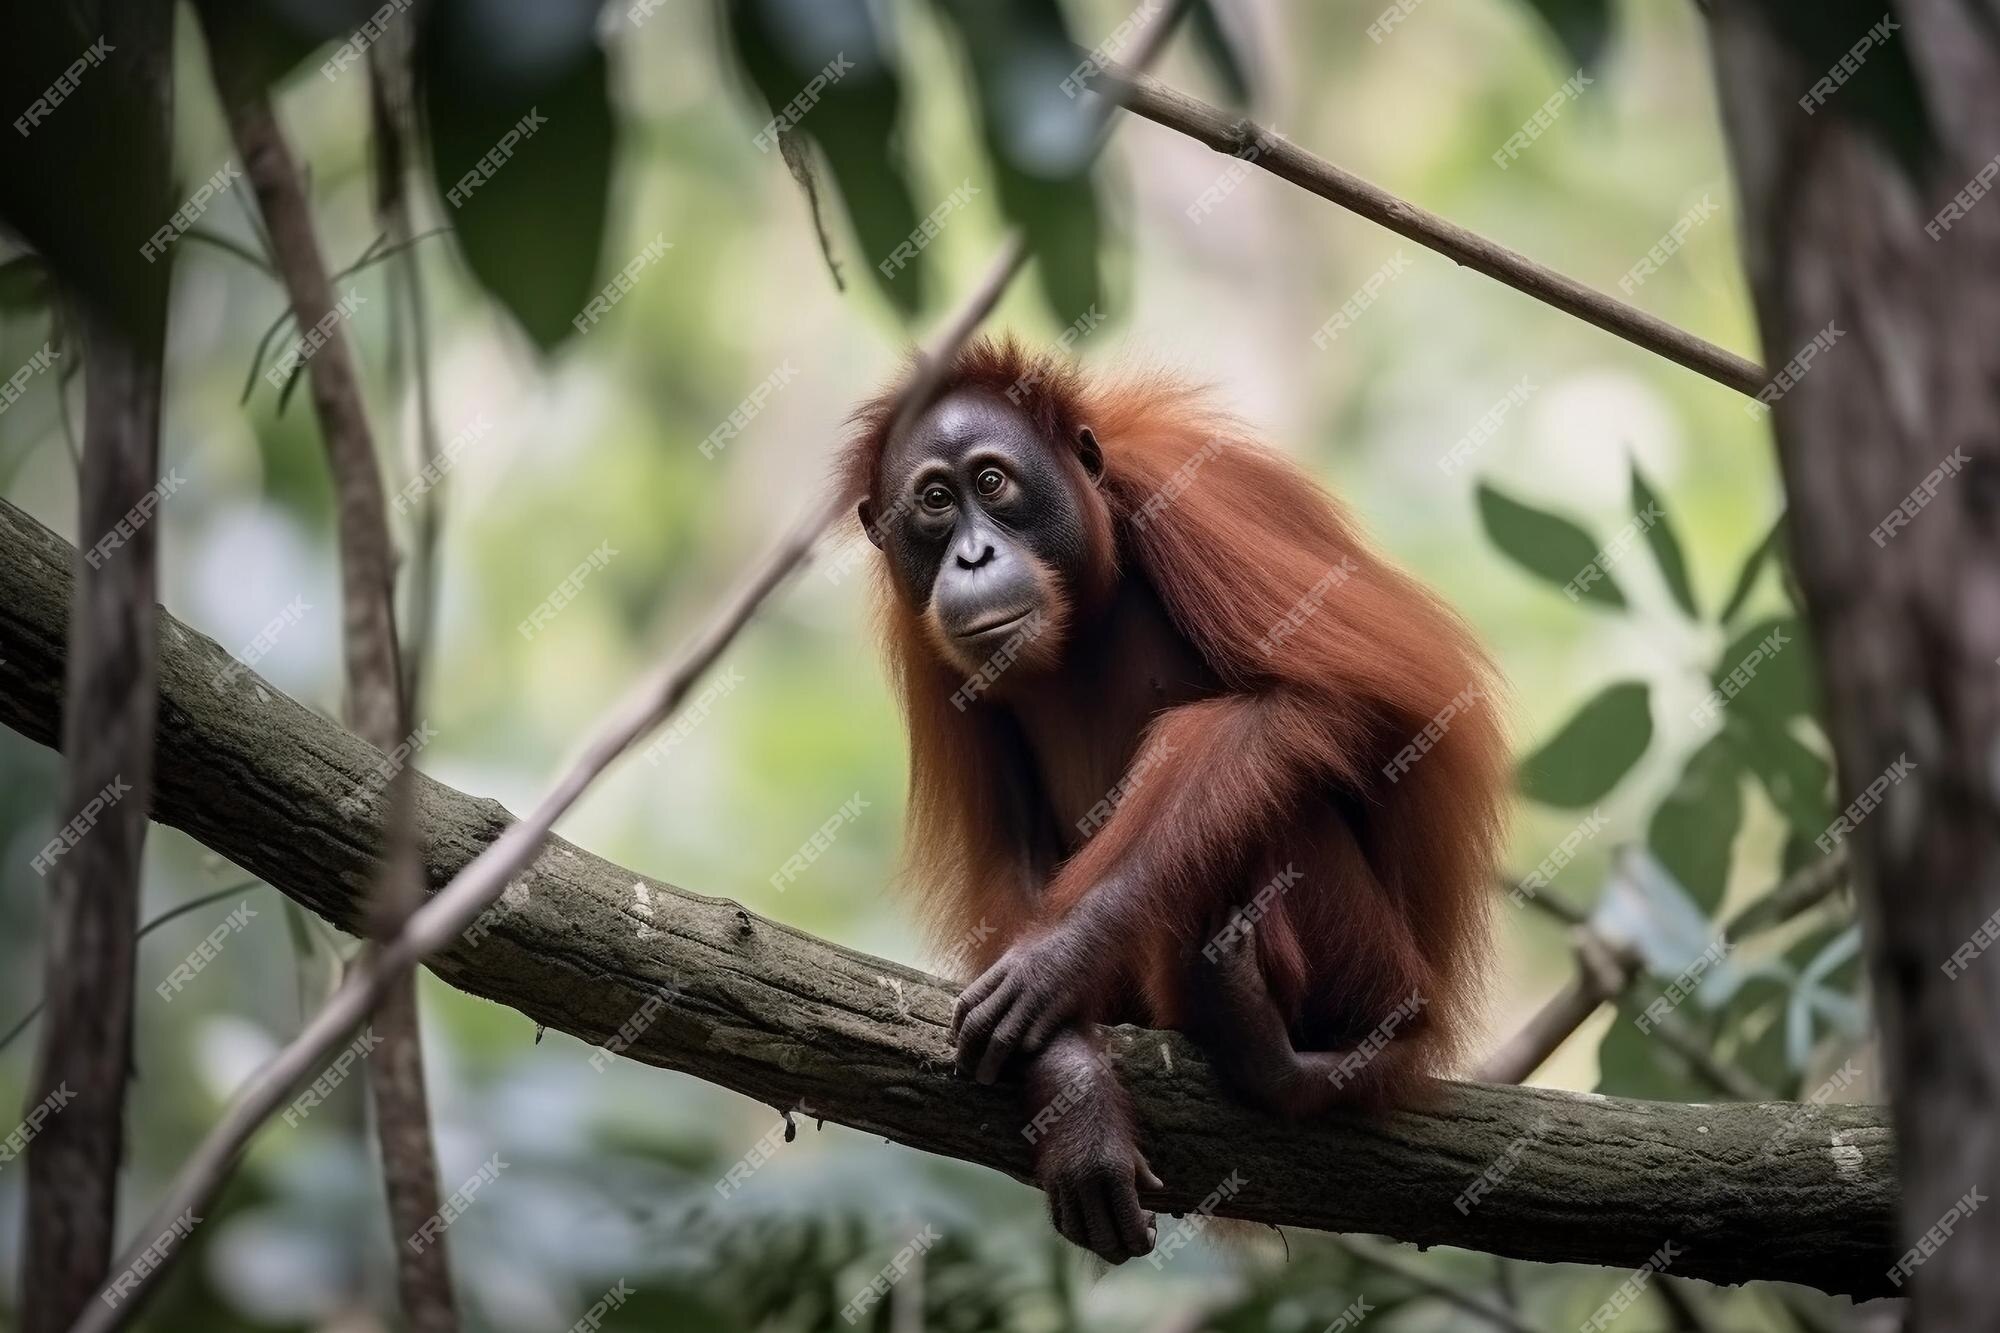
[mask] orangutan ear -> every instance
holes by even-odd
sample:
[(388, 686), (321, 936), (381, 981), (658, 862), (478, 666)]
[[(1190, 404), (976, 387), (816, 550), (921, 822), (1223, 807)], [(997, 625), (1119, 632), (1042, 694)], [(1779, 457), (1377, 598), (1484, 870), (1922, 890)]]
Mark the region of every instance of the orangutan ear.
[(1077, 448), (1079, 458), (1091, 479), (1095, 481), (1102, 477), (1104, 466), (1101, 446), (1092, 428), (1086, 425), (1079, 429), (1077, 437)]
[(870, 542), (880, 550), (883, 546), (883, 539), (875, 524), (875, 507), (871, 500), (862, 499), (857, 506), (857, 516)]

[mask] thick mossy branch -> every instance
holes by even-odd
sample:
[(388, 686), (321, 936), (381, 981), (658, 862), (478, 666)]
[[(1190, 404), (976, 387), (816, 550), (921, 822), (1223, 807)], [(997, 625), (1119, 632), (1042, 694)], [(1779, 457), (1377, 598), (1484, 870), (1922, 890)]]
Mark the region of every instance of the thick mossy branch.
[[(1112, 1034), (1112, 1052), (1135, 1097), (1148, 1158), (1169, 1187), (1146, 1202), (1165, 1211), (1191, 1209), (1233, 1172), (1245, 1183), (1218, 1211), (1251, 1220), (1462, 1246), (1532, 1260), (1636, 1267), (1669, 1243), (1673, 1273), (1714, 1281), (1784, 1280), (1863, 1297), (1889, 1293), (1895, 1148), (1883, 1113), (1874, 1107), (1651, 1103), (1501, 1086), (1450, 1084), (1431, 1107), (1376, 1120), (1340, 1117), (1293, 1127), (1238, 1106), (1219, 1093), (1197, 1051), (1178, 1035), (1123, 1027)], [(763, 1100), (1027, 1178), (1019, 1084), (981, 1087), (953, 1075), (947, 1031), (953, 991), (926, 974), (838, 947), (718, 899), (688, 893), (554, 839), (487, 921), (490, 931), (431, 960), (446, 981), (597, 1044), (664, 990), (673, 997), (624, 1053)], [(378, 792), (381, 757), (361, 740), (244, 670), (216, 687), (229, 656), (213, 642), (163, 612), (154, 818), (179, 828), (351, 933), (379, 869), (373, 823), (342, 811), (356, 794)], [(22, 512), (0, 500), (0, 721), (46, 745), (57, 740), (73, 549)], [(422, 778), (414, 786), (432, 890), (444, 884), (510, 821), (503, 807)], [(1462, 1211), (1458, 1201), (1482, 1172), (1498, 1179)]]

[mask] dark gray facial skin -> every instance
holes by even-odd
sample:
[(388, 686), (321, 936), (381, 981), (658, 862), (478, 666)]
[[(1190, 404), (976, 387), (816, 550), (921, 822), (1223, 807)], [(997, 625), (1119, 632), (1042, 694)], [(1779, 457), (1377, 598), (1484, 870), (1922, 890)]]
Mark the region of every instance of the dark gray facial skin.
[[(977, 654), (999, 644), (1033, 612), (1061, 613), (1063, 600), (1073, 600), (1088, 568), (1089, 548), (1077, 472), (1056, 450), (1072, 448), (1069, 441), (1045, 442), (1028, 418), (1000, 397), (982, 390), (956, 390), (937, 401), (883, 457), (877, 494), (861, 504), (860, 515), (872, 541), (888, 555), (897, 582), (918, 612), (929, 611), (940, 631), (960, 653)], [(1086, 434), (1082, 457), (1087, 470), (1097, 465), (1095, 441)]]

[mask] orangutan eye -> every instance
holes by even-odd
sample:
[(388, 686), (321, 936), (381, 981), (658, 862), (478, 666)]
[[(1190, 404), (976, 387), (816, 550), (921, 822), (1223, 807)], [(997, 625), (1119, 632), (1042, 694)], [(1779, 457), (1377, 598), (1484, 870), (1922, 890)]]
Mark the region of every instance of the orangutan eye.
[(981, 471), (976, 478), (976, 487), (979, 494), (984, 497), (991, 497), (997, 494), (1005, 483), (1005, 478), (999, 469), (990, 467)]
[(925, 507), (935, 512), (940, 512), (952, 506), (952, 496), (949, 490), (943, 486), (934, 484), (922, 491), (922, 502)]

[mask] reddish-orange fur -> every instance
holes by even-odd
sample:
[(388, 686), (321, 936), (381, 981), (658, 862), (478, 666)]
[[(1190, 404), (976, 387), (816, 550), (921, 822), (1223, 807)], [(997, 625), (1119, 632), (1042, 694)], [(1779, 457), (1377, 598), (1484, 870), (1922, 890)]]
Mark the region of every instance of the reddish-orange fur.
[[(952, 706), (965, 673), (941, 661), (915, 614), (882, 578), (881, 608), (888, 653), (906, 707), (911, 753), (907, 872), (939, 943), (965, 959), (973, 976), (1023, 934), (1062, 916), (1128, 856), (1146, 857), (1150, 937), (1134, 941), (1125, 975), (1106, 975), (1095, 1018), (1190, 1027), (1185, 961), (1237, 906), (1288, 863), (1304, 873), (1256, 925), (1257, 960), (1301, 1048), (1334, 1048), (1361, 1038), (1414, 991), (1423, 1001), (1423, 1022), (1405, 1027), (1358, 1095), (1408, 1096), (1418, 1074), (1439, 1072), (1471, 1033), (1488, 946), (1487, 909), (1510, 777), (1496, 680), (1486, 657), (1458, 618), (1424, 587), (1369, 549), (1338, 504), (1291, 462), (1255, 443), (1178, 377), (1146, 374), (1107, 384), (1009, 342), (978, 341), (960, 354), (946, 385), (1010, 395), (1060, 450), (1087, 425), (1101, 444), (1105, 470), (1095, 486), (1103, 573), (1144, 577), (1220, 687), (1214, 695), (1161, 713), (1143, 740), (1168, 754), (1098, 831), (1044, 871), (1007, 839), (1009, 802), (1021, 791), (1024, 756), (990, 709)], [(890, 391), (860, 408), (839, 481), (851, 502), (872, 493), (895, 398)], [(1455, 700), (1466, 701), (1425, 754), (1392, 783), (1382, 769)], [(1259, 648), (1319, 588), (1322, 596), (1271, 652)]]

